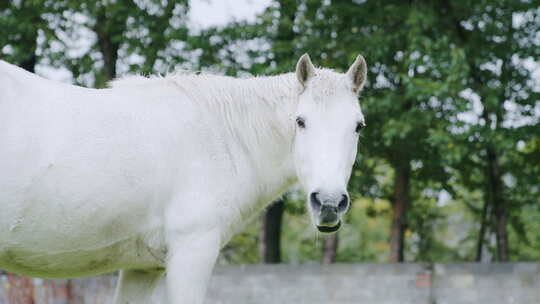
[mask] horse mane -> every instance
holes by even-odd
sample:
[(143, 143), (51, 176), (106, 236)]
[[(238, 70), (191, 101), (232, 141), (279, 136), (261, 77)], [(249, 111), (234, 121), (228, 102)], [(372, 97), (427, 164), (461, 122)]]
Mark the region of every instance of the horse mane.
[[(256, 95), (254, 97), (263, 97), (262, 102), (272, 103), (276, 99), (271, 95), (292, 95), (297, 93), (296, 83), (292, 73), (283, 74), (271, 76), (256, 76), (240, 78), (207, 73), (201, 73), (184, 70), (180, 70), (164, 75), (155, 75), (151, 76), (135, 75), (128, 75), (109, 82), (109, 87), (113, 88), (124, 88), (165, 86), (173, 86), (180, 90), (189, 97), (198, 103), (202, 103), (206, 102), (227, 104), (229, 106), (237, 106), (242, 103), (245, 99), (231, 99), (232, 96), (237, 95), (244, 97), (248, 95)], [(253, 99), (249, 99), (248, 102), (253, 102)]]
[(157, 85), (162, 83), (168, 79), (174, 77), (189, 76), (196, 75), (200, 75), (200, 72), (195, 72), (188, 70), (184, 70), (180, 69), (168, 74), (164, 75), (159, 74), (146, 76), (141, 74), (129, 74), (112, 80), (108, 82), (108, 87), (113, 88), (118, 88), (134, 86)]
[[(143, 86), (173, 84), (187, 91), (194, 89), (200, 86), (205, 86), (213, 92), (215, 88), (223, 92), (234, 90), (241, 92), (244, 94), (250, 92), (255, 93), (263, 91), (267, 94), (277, 93), (278, 95), (282, 95), (284, 89), (290, 92), (291, 90), (299, 94), (301, 90), (296, 83), (296, 79), (293, 73), (288, 73), (270, 76), (254, 76), (241, 78), (207, 73), (195, 72), (187, 70), (179, 70), (165, 75), (154, 75), (150, 76), (138, 75), (129, 75), (121, 77), (109, 82), (108, 86), (112, 88), (139, 87)], [(321, 89), (321, 92), (325, 95), (333, 94), (338, 89), (342, 89), (344, 84), (349, 84), (343, 81), (343, 74), (340, 74), (330, 69), (322, 68), (316, 68), (317, 74), (311, 81), (313, 85)], [(226, 101), (221, 94), (215, 92), (220, 100)], [(270, 101), (266, 97), (265, 100)]]

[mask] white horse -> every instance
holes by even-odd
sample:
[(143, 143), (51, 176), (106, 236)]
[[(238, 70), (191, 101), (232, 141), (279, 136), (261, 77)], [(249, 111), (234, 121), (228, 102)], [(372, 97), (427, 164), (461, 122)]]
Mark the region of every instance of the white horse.
[(366, 63), (360, 55), (346, 74), (315, 68), (306, 53), (297, 63), (296, 72), (277, 76), (244, 79), (207, 75), (176, 74), (161, 78), (132, 77), (114, 82), (111, 89), (89, 89), (48, 81), (0, 60), (0, 268), (28, 276), (64, 278), (94, 275), (121, 270), (114, 303), (202, 303), (209, 278), (219, 250), (245, 222), (298, 181), (306, 192), (313, 223), (321, 232), (330, 233), (340, 228), (342, 216), (350, 206), (346, 188), (357, 151), (358, 132), (366, 124), (356, 97), (366, 79)]

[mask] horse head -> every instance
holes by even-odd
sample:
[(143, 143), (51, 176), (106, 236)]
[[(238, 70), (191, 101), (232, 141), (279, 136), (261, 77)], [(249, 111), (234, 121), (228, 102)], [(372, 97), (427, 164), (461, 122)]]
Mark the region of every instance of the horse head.
[(356, 157), (359, 133), (365, 126), (365, 121), (357, 97), (365, 82), (367, 69), (365, 59), (359, 55), (348, 71), (344, 74), (325, 69), (316, 69), (306, 53), (299, 60), (296, 67), (296, 74), (300, 87), (296, 117), (296, 129), (294, 141), (294, 153), (295, 165), (298, 179), (307, 195), (307, 201), (313, 222), (319, 231), (325, 233), (333, 233), (340, 228), (343, 216), (350, 207), (350, 200), (347, 190), (347, 186)]

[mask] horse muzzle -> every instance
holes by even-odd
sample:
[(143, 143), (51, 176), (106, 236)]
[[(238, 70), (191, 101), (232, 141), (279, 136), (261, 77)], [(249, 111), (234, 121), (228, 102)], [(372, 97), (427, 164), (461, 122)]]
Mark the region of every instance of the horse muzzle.
[(341, 226), (341, 216), (347, 211), (349, 203), (348, 200), (348, 196), (344, 194), (340, 196), (338, 200), (325, 199), (321, 199), (321, 195), (317, 192), (312, 192), (309, 197), (310, 204), (318, 231), (324, 233), (333, 233), (339, 230)]

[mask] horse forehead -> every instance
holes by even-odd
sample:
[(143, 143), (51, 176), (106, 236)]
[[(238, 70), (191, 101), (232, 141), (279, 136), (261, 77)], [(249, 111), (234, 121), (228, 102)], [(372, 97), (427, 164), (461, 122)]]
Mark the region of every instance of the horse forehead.
[(343, 88), (335, 87), (328, 87), (330, 88), (314, 89), (312, 95), (312, 102), (309, 103), (310, 108), (315, 111), (330, 112), (334, 113), (338, 112), (343, 114), (348, 113), (352, 115), (361, 115), (361, 109), (357, 98), (347, 87)]
[(309, 85), (308, 101), (300, 106), (301, 112), (320, 112), (325, 117), (337, 114), (342, 117), (348, 115), (362, 119), (363, 117), (357, 96), (353, 92), (351, 83), (345, 74), (338, 73), (332, 70), (326, 69), (317, 69), (316, 75), (310, 80)]
[(356, 101), (355, 95), (352, 90), (352, 85), (344, 75), (331, 71), (322, 70), (310, 81), (311, 95), (316, 102), (321, 103), (352, 103)]
[(350, 84), (345, 81), (345, 79), (338, 74), (331, 77), (316, 76), (310, 83), (312, 87), (314, 95), (325, 96), (333, 96), (342, 94), (347, 93), (351, 88)]

